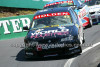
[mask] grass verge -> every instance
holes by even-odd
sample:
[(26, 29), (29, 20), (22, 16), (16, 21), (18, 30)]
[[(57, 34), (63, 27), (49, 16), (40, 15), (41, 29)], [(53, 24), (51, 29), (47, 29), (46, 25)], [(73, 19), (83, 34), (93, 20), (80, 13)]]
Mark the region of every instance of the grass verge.
[(0, 7), (0, 18), (7, 17), (15, 16), (22, 15), (33, 14), (38, 10), (36, 9), (31, 9), (21, 8), (17, 8), (5, 7)]

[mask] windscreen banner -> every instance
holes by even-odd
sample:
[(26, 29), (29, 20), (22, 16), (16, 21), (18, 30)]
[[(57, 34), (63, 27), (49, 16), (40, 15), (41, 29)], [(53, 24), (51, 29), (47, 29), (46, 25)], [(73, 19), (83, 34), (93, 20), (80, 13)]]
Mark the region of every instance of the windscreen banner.
[(82, 3), (92, 1), (90, 0), (81, 0)]
[(9, 39), (14, 38), (23, 37), (28, 33), (26, 32), (28, 31), (24, 30), (23, 29), (24, 26), (28, 26), (28, 28), (30, 24), (34, 15), (23, 15), (19, 16), (11, 17), (4, 18), (0, 18), (0, 40)]
[[(0, 0), (0, 6), (6, 7), (10, 7), (23, 8), (28, 8), (41, 9), (43, 8), (45, 4), (51, 1), (58, 1), (56, 0)], [(59, 1), (61, 0), (57, 0)]]

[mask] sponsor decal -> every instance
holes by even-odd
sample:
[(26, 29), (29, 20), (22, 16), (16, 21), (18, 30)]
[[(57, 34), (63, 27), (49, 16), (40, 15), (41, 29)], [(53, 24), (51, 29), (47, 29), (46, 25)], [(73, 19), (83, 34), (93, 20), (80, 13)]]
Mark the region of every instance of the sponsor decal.
[(73, 1), (62, 1), (53, 3), (49, 4), (47, 4), (43, 7), (46, 7), (58, 4), (69, 3), (73, 3)]
[(78, 18), (81, 18), (85, 16), (87, 14), (86, 9), (84, 9), (80, 11), (78, 16), (80, 17)]
[(42, 38), (50, 36), (52, 36), (56, 37), (56, 35), (65, 35), (69, 34), (69, 29), (62, 29), (61, 31), (55, 30), (42, 31), (40, 32), (31, 33), (31, 38), (38, 38), (42, 37)]
[[(47, 49), (57, 48), (70, 47), (72, 47), (72, 48), (70, 48), (67, 50), (74, 50), (78, 48), (78, 46), (76, 46), (75, 44), (73, 48), (72, 45), (73, 47), (73, 45), (72, 44), (68, 44), (62, 43), (61, 44), (58, 43), (54, 44), (38, 44), (36, 45), (37, 51), (42, 51), (44, 49), (48, 50)], [(78, 45), (78, 44), (77, 43), (77, 45)]]
[(58, 13), (52, 13), (40, 15), (35, 16), (34, 19), (38, 19), (48, 17), (57, 16), (70, 15), (70, 13), (68, 12), (60, 12)]
[(65, 46), (64, 42), (63, 44), (57, 44), (59, 43), (55, 44), (42, 44), (36, 45), (37, 51), (42, 51), (42, 49), (46, 49), (57, 48), (61, 48), (65, 47)]
[(78, 28), (79, 28), (79, 25), (77, 24), (74, 25)]

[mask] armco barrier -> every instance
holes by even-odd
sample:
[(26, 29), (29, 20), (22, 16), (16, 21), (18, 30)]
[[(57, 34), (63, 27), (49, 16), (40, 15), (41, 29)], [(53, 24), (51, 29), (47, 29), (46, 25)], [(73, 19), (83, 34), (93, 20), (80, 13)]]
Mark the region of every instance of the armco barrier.
[(31, 8), (38, 9), (42, 9), (45, 4), (50, 1), (56, 1), (54, 0), (0, 0), (0, 6), (8, 7), (12, 7), (23, 8)]
[(33, 15), (24, 15), (20, 16), (10, 17), (4, 18), (0, 18), (0, 40), (8, 39), (20, 37), (24, 37), (26, 35), (27, 31), (23, 30), (23, 26), (29, 26), (30, 22), (32, 21)]

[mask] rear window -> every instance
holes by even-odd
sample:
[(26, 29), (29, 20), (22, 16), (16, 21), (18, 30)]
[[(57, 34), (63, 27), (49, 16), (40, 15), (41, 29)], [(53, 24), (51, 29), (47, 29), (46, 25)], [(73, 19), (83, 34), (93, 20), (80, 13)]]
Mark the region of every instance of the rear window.
[(61, 1), (59, 2), (52, 3), (50, 4), (46, 4), (44, 7), (44, 9), (57, 7), (61, 7), (62, 5), (66, 6), (70, 6), (74, 5), (73, 1)]
[(80, 1), (89, 6), (97, 5), (100, 5), (100, 0), (82, 0)]

